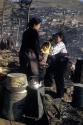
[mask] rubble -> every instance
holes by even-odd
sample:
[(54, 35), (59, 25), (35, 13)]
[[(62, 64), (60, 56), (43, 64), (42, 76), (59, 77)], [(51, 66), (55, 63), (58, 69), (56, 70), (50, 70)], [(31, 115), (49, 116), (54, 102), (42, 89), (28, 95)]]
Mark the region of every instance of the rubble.
[[(79, 15), (81, 15), (81, 12), (77, 10), (72, 10), (61, 8), (35, 8), (31, 10), (30, 16), (38, 16), (42, 19), (42, 25), (40, 33), (41, 43), (41, 44), (45, 41), (47, 41), (50, 37), (51, 39), (52, 34), (58, 32), (58, 31), (62, 31), (64, 33), (65, 39), (70, 56), (76, 60), (78, 57), (83, 59), (83, 47), (82, 49), (83, 44), (82, 40), (83, 34), (83, 23), (79, 21)], [(64, 96), (63, 101), (56, 99), (54, 101), (57, 106), (58, 107), (59, 107), (61, 118), (62, 119), (55, 119), (55, 117), (53, 116), (50, 124), (53, 125), (57, 124), (62, 125), (70, 124), (74, 125), (75, 124), (83, 124), (83, 111), (79, 111), (78, 109), (74, 109), (70, 104), (72, 100), (73, 89), (73, 85), (67, 86), (67, 80), (66, 82), (65, 92)], [(0, 78), (2, 81), (3, 77), (2, 78), (3, 74), (6, 74), (11, 71), (14, 72), (12, 71), (18, 72), (19, 64), (18, 53), (19, 49), (18, 51), (6, 50), (2, 49), (4, 50), (0, 50)], [(23, 15), (24, 17), (21, 18), (20, 27), (19, 38), (18, 42), (17, 39), (18, 21), (18, 17), (15, 17), (14, 15), (13, 24), (13, 39), (17, 45), (17, 41), (18, 43), (18, 48), (20, 48), (22, 34), (25, 28), (25, 19), (24, 19), (25, 15)], [(8, 32), (11, 32), (11, 28), (9, 24), (10, 21), (6, 19), (6, 20), (4, 26), (4, 28), (3, 37), (7, 35), (8, 37)], [(53, 112), (51, 113), (56, 113), (52, 110)], [(49, 108), (50, 110), (52, 109), (50, 108)], [(7, 12), (6, 15), (7, 17)], [(69, 77), (68, 75), (67, 78)], [(75, 18), (74, 16), (75, 14)], [(57, 120), (57, 123), (56, 122)]]
[(0, 74), (7, 74), (9, 71), (17, 69), (19, 66), (19, 60), (17, 54), (18, 56), (18, 53), (10, 51), (11, 50), (2, 50), (0, 54), (1, 54), (0, 57)]

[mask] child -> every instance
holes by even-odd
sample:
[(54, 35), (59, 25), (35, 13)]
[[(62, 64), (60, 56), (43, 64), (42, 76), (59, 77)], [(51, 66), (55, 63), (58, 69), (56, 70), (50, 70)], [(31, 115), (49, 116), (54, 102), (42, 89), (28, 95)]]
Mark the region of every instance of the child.
[(51, 49), (51, 45), (50, 40), (49, 42), (45, 42), (42, 46), (40, 52), (40, 57), (41, 57), (40, 61), (40, 65), (43, 66), (47, 66), (48, 64), (47, 63), (47, 59)]
[(67, 65), (68, 59), (68, 53), (66, 47), (64, 43), (63, 36), (62, 32), (60, 32), (56, 33), (53, 37), (53, 42), (54, 44), (53, 49), (51, 54), (53, 58), (54, 56), (53, 60), (54, 60), (52, 64), (47, 68), (45, 77), (44, 82), (44, 83), (47, 87), (47, 84), (50, 85), (52, 84), (52, 74), (53, 74), (56, 85), (57, 92), (57, 96), (58, 98), (62, 98), (64, 94), (64, 77), (65, 69)]

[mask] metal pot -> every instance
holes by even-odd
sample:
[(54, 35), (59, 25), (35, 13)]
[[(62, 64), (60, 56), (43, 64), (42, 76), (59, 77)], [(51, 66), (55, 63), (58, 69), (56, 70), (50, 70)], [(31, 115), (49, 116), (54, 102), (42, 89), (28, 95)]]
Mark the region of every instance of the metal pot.
[(31, 76), (29, 80), (29, 87), (36, 89), (37, 89), (42, 86), (42, 83), (40, 81), (38, 76)]

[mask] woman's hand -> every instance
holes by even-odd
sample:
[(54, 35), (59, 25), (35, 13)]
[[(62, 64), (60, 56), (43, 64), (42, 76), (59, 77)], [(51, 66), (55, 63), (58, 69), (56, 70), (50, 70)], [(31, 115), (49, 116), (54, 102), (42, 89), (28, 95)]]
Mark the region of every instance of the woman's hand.
[(41, 55), (39, 55), (39, 61), (41, 62), (43, 58), (43, 56)]
[(70, 68), (72, 72), (73, 71), (74, 73), (75, 69), (75, 64), (72, 64)]
[(45, 61), (40, 61), (40, 67), (43, 68), (47, 68), (48, 67), (48, 63), (44, 62)]

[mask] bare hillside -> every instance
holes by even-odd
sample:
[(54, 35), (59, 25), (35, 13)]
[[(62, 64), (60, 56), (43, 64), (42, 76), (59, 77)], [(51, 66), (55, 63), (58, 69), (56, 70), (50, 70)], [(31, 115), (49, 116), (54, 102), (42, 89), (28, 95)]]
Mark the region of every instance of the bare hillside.
[(33, 0), (33, 6), (38, 7), (60, 7), (65, 8), (74, 9), (83, 10), (83, 4), (78, 1), (80, 0)]

